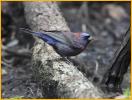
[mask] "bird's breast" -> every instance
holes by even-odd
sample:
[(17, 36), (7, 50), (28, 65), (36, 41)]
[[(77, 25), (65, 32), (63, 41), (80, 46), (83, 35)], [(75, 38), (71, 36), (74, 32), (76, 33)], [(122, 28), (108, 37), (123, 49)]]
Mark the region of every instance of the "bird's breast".
[(83, 49), (82, 48), (78, 48), (72, 47), (69, 45), (58, 43), (54, 48), (58, 54), (61, 54), (59, 55), (67, 57), (70, 56), (75, 56), (83, 51)]

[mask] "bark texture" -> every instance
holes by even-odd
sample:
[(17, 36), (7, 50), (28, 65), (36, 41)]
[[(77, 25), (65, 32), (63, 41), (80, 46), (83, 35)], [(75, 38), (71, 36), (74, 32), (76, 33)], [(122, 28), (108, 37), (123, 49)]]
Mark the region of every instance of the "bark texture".
[[(33, 71), (34, 69), (36, 79), (37, 79), (39, 84), (41, 84), (43, 90), (43, 94), (45, 98), (101, 98), (103, 97), (103, 93), (88, 80), (72, 63), (69, 64), (64, 61), (58, 60), (54, 60), (61, 57), (52, 49), (52, 47), (45, 43), (41, 40), (37, 38), (36, 37), (36, 42), (33, 49)], [(70, 30), (67, 25), (64, 18), (62, 16), (56, 3), (54, 2), (26, 2), (24, 3), (25, 9), (25, 13), (27, 22), (33, 31), (42, 31), (47, 30), (47, 31), (51, 30), (64, 31), (70, 31)]]
[(106, 73), (104, 77), (104, 80), (103, 81), (107, 86), (108, 91), (116, 92), (118, 91), (122, 91), (121, 88), (121, 84), (123, 80), (124, 75), (127, 71), (130, 64), (131, 56), (131, 47), (130, 49), (131, 44), (130, 41), (131, 43), (130, 38), (130, 26), (126, 33), (123, 37), (122, 43), (119, 48), (115, 54), (114, 59), (113, 57), (112, 63), (110, 68)]

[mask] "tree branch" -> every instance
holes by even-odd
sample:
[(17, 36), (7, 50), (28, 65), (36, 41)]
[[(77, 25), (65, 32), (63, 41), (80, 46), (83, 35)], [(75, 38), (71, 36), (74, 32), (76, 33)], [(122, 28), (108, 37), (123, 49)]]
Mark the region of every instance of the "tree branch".
[[(84, 77), (82, 73), (78, 71), (78, 69), (72, 64), (68, 64), (64, 61), (54, 60), (60, 58), (60, 57), (52, 48), (52, 47), (47, 44), (46, 44), (41, 40), (37, 38), (36, 37), (36, 42), (33, 49), (33, 69), (35, 73), (35, 77), (36, 77), (38, 81), (41, 85), (43, 89), (43, 95), (48, 98), (101, 98), (103, 97), (103, 93), (99, 90), (85, 77)], [(33, 31), (41, 31), (45, 30), (49, 31), (53, 30), (62, 31), (70, 31), (70, 30), (66, 24), (65, 20), (62, 16), (56, 3), (54, 2), (26, 2), (24, 3), (25, 9), (25, 13), (27, 22)]]

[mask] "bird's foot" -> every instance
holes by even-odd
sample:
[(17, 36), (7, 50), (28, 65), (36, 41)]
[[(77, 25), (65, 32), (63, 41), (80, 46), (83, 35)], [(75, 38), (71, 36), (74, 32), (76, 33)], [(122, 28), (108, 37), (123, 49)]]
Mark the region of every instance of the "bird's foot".
[(54, 61), (64, 61), (68, 64), (72, 64), (72, 63), (67, 57), (64, 57), (60, 58), (54, 59)]
[(61, 60), (66, 62), (68, 64), (72, 64), (72, 63), (69, 58), (65, 57), (62, 57)]

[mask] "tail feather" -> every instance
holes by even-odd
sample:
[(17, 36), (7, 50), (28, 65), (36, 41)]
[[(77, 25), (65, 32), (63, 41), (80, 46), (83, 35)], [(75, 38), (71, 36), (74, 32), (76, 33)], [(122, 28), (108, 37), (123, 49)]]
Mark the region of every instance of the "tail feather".
[[(39, 37), (40, 36), (40, 32), (36, 32), (32, 31), (29, 29), (24, 28), (20, 28), (20, 31), (31, 34), (32, 35), (38, 36)], [(42, 36), (42, 33), (41, 34)]]
[(34, 32), (29, 29), (24, 28), (20, 28), (20, 31), (27, 32), (25, 33), (29, 33)]
[(20, 28), (20, 30), (26, 33), (28, 33), (36, 36), (40, 38), (44, 41), (53, 46), (58, 42), (61, 42), (52, 37), (47, 34), (40, 32), (35, 32), (28, 29), (22, 28)]

